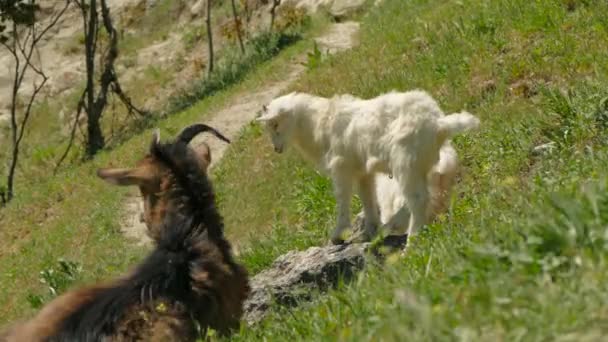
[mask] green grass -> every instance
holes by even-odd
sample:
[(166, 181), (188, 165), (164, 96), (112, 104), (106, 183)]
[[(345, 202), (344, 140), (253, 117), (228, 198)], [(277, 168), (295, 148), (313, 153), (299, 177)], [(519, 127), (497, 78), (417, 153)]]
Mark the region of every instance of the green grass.
[[(137, 263), (146, 252), (144, 248), (135, 247), (120, 234), (119, 229), (121, 206), (129, 190), (107, 185), (95, 176), (97, 167), (131, 165), (142, 157), (151, 136), (151, 129), (145, 129), (109, 151), (103, 151), (92, 161), (60, 171), (55, 177), (49, 174), (44, 178), (19, 185), (19, 195), (7, 207), (0, 210), (0, 241), (0, 304), (0, 324), (31, 314), (33, 310), (31, 298), (37, 296), (45, 297), (49, 287), (39, 281), (41, 271), (53, 269), (60, 259), (78, 262), (82, 269), (71, 281), (76, 285), (109, 278), (125, 272), (128, 267)], [(161, 137), (172, 137), (183, 127), (194, 122), (204, 121), (205, 116), (215, 112), (242, 96), (248, 91), (285, 78), (285, 72), (298, 56), (311, 46), (310, 41), (302, 40), (287, 48), (271, 61), (261, 63), (239, 82), (225, 90), (217, 92), (183, 111), (158, 122), (157, 126), (161, 128)], [(309, 32), (316, 33), (324, 24), (320, 22)]]
[[(427, 89), (448, 113), (466, 109), (482, 118), (481, 131), (454, 139), (462, 164), (462, 175), (448, 212), (411, 241), (411, 248), (405, 257), (392, 256), (385, 267), (370, 266), (355, 282), (342, 286), (301, 307), (289, 310), (277, 308), (260, 326), (244, 327), (233, 340), (361, 341), (448, 340), (511, 341), (516, 340), (599, 340), (608, 333), (608, 235), (607, 148), (608, 124), (608, 19), (608, 5), (602, 1), (488, 1), (388, 0), (362, 18), (361, 46), (353, 51), (324, 59), (293, 88), (326, 96), (345, 92), (368, 98), (390, 90)], [(329, 183), (291, 154), (277, 155), (269, 151), (270, 140), (252, 126), (220, 166), (228, 171), (217, 178), (218, 188), (225, 189), (221, 207), (232, 229), (239, 229), (238, 242), (245, 236), (250, 247), (241, 249), (241, 258), (255, 272), (279, 254), (293, 248), (324, 244), (334, 220)], [(532, 152), (533, 147), (553, 141), (555, 148), (540, 155)], [(311, 217), (319, 218), (314, 224), (306, 224)]]
[[(276, 159), (263, 131), (257, 124), (252, 124), (244, 130), (242, 137), (231, 145), (227, 155), (213, 172), (220, 210), (224, 214), (227, 233), (251, 273), (256, 273), (269, 265), (276, 257), (290, 250), (307, 248), (323, 240), (331, 225), (331, 219), (334, 215), (335, 201), (331, 195), (331, 182), (308, 167), (301, 159), (294, 155)], [(244, 178), (244, 169), (248, 176)], [(239, 215), (229, 214), (238, 212)]]

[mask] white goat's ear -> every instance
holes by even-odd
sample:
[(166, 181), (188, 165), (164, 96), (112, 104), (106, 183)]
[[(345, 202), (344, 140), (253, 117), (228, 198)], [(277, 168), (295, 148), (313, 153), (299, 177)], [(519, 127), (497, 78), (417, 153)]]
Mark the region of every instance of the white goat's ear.
[(258, 117), (255, 119), (257, 122), (265, 122), (269, 121), (273, 119), (274, 118), (267, 115), (263, 115)]
[[(259, 110), (256, 114), (256, 120), (267, 115), (267, 106), (265, 105), (263, 105), (261, 110)], [(260, 121), (262, 120), (257, 120)]]

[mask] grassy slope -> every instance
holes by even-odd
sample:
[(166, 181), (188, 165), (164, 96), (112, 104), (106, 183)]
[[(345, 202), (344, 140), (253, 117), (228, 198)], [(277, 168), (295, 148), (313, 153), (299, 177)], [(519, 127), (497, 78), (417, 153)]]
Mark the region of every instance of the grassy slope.
[[(57, 267), (57, 261), (62, 258), (79, 262), (82, 266), (82, 272), (76, 276), (75, 284), (85, 283), (98, 279), (104, 279), (119, 274), (138, 261), (145, 252), (143, 248), (133, 247), (119, 232), (119, 215), (122, 201), (129, 190), (108, 186), (95, 176), (96, 167), (112, 165), (118, 166), (131, 165), (142, 156), (151, 135), (150, 129), (129, 139), (111, 151), (102, 153), (91, 162), (60, 172), (56, 177), (48, 174), (48, 178), (20, 184), (19, 196), (0, 212), (0, 304), (0, 327), (5, 322), (31, 313), (32, 309), (27, 299), (29, 295), (45, 294), (49, 286), (39, 283), (39, 271)], [(282, 80), (294, 58), (310, 47), (310, 40), (302, 40), (284, 51), (275, 59), (262, 65), (251, 73), (244, 81), (202, 101), (181, 113), (173, 115), (158, 124), (164, 137), (172, 136), (187, 124), (202, 120), (209, 113), (219, 110), (249, 90), (262, 87), (270, 82)], [(327, 20), (320, 18), (306, 35), (315, 35), (326, 26)]]
[[(368, 97), (393, 88), (404, 89), (419, 87), (429, 90), (448, 112), (466, 108), (483, 118), (483, 131), (455, 139), (463, 164), (463, 176), (449, 214), (416, 239), (406, 259), (395, 259), (385, 270), (370, 269), (353, 285), (346, 286), (291, 314), (276, 313), (260, 326), (243, 330), (236, 340), (399, 340), (457, 339), (510, 340), (523, 337), (527, 340), (564, 332), (593, 333), (603, 328), (599, 323), (607, 317), (604, 225), (607, 201), (595, 180), (606, 178), (601, 168), (608, 158), (601, 143), (605, 133), (598, 105), (607, 94), (606, 31), (605, 4), (599, 1), (567, 12), (565, 4), (529, 1), (461, 2), (389, 0), (363, 20), (362, 47), (328, 60), (308, 75), (296, 88), (324, 95), (345, 91)], [(25, 295), (42, 289), (36, 285), (37, 272), (63, 257), (78, 259), (84, 264), (83, 280), (118, 274), (144, 252), (127, 245), (117, 231), (116, 210), (124, 192), (106, 188), (93, 177), (94, 166), (88, 165), (65, 174), (73, 180), (52, 180), (44, 186), (33, 188), (2, 213), (0, 260), (0, 300), (3, 304), (0, 322), (29, 311)], [(267, 138), (252, 124), (214, 173), (228, 232), (252, 272), (256, 272), (286, 250), (325, 243), (326, 230), (333, 224), (333, 202), (329, 183), (295, 157), (273, 155)], [(260, 76), (285, 64), (283, 58), (270, 64), (236, 89), (219, 95), (162, 124), (165, 136), (249, 88), (259, 86)], [(148, 131), (110, 154), (101, 156), (94, 165), (131, 163), (147, 143)], [(560, 143), (553, 155), (531, 157), (530, 147), (551, 140)], [(584, 179), (592, 179), (590, 195), (579, 191)], [(565, 192), (565, 198), (550, 203), (548, 193)], [(559, 96), (558, 89), (574, 89), (570, 97)]]
[[(280, 311), (255, 328), (244, 328), (236, 340), (486, 340), (542, 340), (569, 333), (572, 339), (596, 338), (608, 328), (607, 244), (608, 198), (604, 184), (608, 150), (605, 143), (608, 114), (608, 64), (605, 57), (608, 53), (608, 4), (599, 1), (545, 1), (511, 0), (489, 1), (387, 0), (363, 19), (362, 47), (328, 60), (307, 75), (296, 88), (326, 96), (347, 91), (367, 98), (392, 89), (423, 88), (433, 93), (447, 113), (465, 108), (482, 118), (482, 131), (455, 139), (464, 169), (449, 213), (412, 241), (412, 248), (406, 258), (391, 258), (390, 267), (368, 269), (355, 284), (347, 285), (289, 314)], [(333, 224), (329, 184), (294, 157), (278, 156), (270, 152), (268, 140), (252, 125), (220, 168), (217, 187), (226, 190), (222, 197), (224, 214), (243, 233), (257, 236), (241, 256), (254, 271), (288, 249), (325, 243), (325, 230)], [(557, 146), (552, 152), (538, 157), (531, 153), (532, 147), (551, 141)], [(273, 226), (273, 235), (260, 236)], [(309, 218), (316, 220), (315, 224), (302, 224)]]

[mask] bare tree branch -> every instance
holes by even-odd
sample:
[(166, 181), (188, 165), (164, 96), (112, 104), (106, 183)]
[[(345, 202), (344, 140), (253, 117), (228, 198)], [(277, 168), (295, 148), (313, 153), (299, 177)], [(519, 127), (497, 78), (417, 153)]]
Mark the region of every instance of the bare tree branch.
[(272, 0), (273, 2), (270, 11), (271, 16), (270, 21), (270, 31), (272, 31), (274, 27), (276, 12), (277, 7), (281, 4), (281, 0)]
[[(40, 26), (36, 21), (35, 16), (35, 9), (28, 13), (31, 17), (25, 20), (17, 20), (17, 17), (12, 18), (12, 25), (11, 40), (10, 44), (4, 41), (1, 43), (11, 54), (14, 61), (12, 94), (10, 110), (11, 144), (11, 157), (7, 179), (7, 185), (6, 194), (1, 194), (3, 205), (14, 197), (14, 180), (20, 152), (20, 147), (24, 137), (27, 125), (32, 114), (33, 105), (37, 97), (47, 82), (48, 78), (42, 69), (40, 56), (38, 50), (38, 43), (60, 19), (69, 7), (71, 0), (66, 0), (65, 5), (57, 14), (52, 17), (50, 21), (39, 30)], [(18, 96), (26, 74), (30, 69), (43, 79), (38, 83), (34, 83), (32, 92), (29, 96), (19, 121), (17, 108)], [(36, 52), (40, 66), (35, 65), (33, 61), (34, 52)], [(25, 24), (25, 32), (20, 33), (19, 28), (19, 24)]]
[(87, 93), (87, 88), (82, 93), (78, 102), (77, 111), (73, 125), (71, 129), (69, 141), (65, 151), (64, 152), (57, 163), (53, 171), (53, 174), (56, 174), (60, 166), (63, 162), (67, 156), (73, 144), (75, 137), (76, 130), (79, 125), (78, 124), (83, 110), (85, 106), (85, 97)]
[(240, 46), (241, 52), (243, 54), (245, 54), (245, 49), (242, 36), (241, 29), (241, 23), (239, 19), (236, 7), (235, 0), (231, 0), (232, 11), (233, 13), (234, 23), (238, 41)]
[[(113, 93), (117, 95), (130, 114), (134, 112), (144, 117), (148, 113), (137, 108), (121, 88), (114, 66), (118, 55), (118, 34), (113, 25), (109, 7), (106, 0), (89, 0), (88, 4), (83, 0), (78, 0), (77, 4), (82, 14), (85, 33), (85, 56), (87, 79), (83, 108), (87, 115), (87, 129), (86, 154), (89, 158), (98, 152), (106, 143), (101, 126), (101, 118), (108, 101), (108, 97)], [(101, 74), (97, 83), (95, 70), (96, 66), (95, 62), (99, 33), (102, 28), (107, 32), (109, 38), (107, 49), (99, 57), (99, 61)], [(98, 2), (101, 16), (101, 26), (97, 8)]]
[(212, 73), (214, 69), (214, 56), (213, 41), (213, 37), (211, 23), (211, 0), (207, 0), (206, 15), (206, 26), (208, 42), (208, 54), (207, 73), (208, 75)]
[(129, 113), (130, 114), (134, 112), (141, 116), (145, 117), (150, 115), (150, 112), (138, 108), (134, 105), (133, 104), (130, 98), (123, 91), (119, 83), (116, 78), (116, 82), (113, 83), (112, 90), (119, 98), (124, 105), (126, 106)]

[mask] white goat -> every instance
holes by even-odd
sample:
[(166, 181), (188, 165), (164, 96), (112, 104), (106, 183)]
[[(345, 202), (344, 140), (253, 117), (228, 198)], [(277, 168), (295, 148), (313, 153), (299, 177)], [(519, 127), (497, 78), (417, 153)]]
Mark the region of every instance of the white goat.
[(474, 116), (466, 112), (445, 116), (434, 99), (424, 91), (416, 90), (403, 93), (391, 92), (366, 101), (349, 95), (340, 95), (329, 99), (304, 93), (291, 93), (272, 100), (257, 120), (263, 122), (269, 131), (276, 152), (281, 153), (291, 143), (308, 159), (317, 164), (318, 168), (332, 176), (337, 203), (337, 225), (331, 236), (332, 243), (341, 243), (344, 230), (350, 227), (350, 202), (354, 182), (358, 187), (358, 192), (364, 208), (366, 237), (372, 236), (380, 223), (375, 192), (375, 173), (393, 174), (408, 208), (402, 207), (387, 226), (394, 231), (398, 225), (398, 218), (404, 218), (411, 211), (407, 234), (412, 235), (426, 223), (429, 198), (428, 174), (438, 161), (440, 148), (448, 139), (457, 134), (477, 127), (480, 121)]

